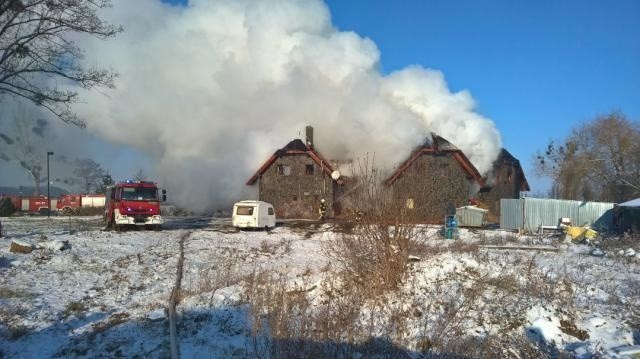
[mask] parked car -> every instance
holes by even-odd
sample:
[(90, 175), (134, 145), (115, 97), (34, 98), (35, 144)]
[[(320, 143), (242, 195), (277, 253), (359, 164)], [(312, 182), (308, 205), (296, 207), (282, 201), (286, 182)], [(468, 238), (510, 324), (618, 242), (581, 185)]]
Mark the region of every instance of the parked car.
[(232, 222), (234, 227), (239, 228), (263, 228), (268, 229), (276, 226), (276, 218), (273, 206), (269, 203), (261, 201), (249, 200), (241, 201), (234, 204), (232, 215)]

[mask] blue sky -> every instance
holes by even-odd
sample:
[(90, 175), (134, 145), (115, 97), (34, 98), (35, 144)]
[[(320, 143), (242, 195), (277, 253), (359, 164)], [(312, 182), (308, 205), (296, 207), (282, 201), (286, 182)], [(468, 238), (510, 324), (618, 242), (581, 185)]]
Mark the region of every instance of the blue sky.
[[(374, 41), (380, 50), (383, 74), (414, 64), (443, 71), (452, 91), (468, 89), (476, 99), (478, 112), (494, 120), (502, 135), (504, 146), (518, 157), (527, 170), (537, 149), (542, 149), (550, 138), (563, 138), (575, 126), (600, 114), (620, 110), (633, 120), (640, 120), (640, 1), (430, 1), (408, 0), (400, 1), (328, 0), (333, 22), (340, 30), (353, 31)], [(528, 175), (534, 191), (546, 191), (546, 185), (529, 170)]]

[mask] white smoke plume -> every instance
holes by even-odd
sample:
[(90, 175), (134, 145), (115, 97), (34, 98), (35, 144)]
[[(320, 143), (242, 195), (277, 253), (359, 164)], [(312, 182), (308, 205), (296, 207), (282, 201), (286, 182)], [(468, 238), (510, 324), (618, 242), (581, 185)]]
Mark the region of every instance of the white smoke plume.
[(346, 159), (375, 153), (376, 162), (390, 169), (405, 157), (433, 131), (447, 139), (464, 151), (481, 172), (486, 172), (499, 151), (501, 138), (493, 122), (474, 112), (474, 101), (467, 91), (451, 93), (441, 72), (414, 65), (385, 76), (379, 72), (380, 52), (372, 41), (353, 32), (338, 31), (332, 24), (329, 10), (323, 2), (314, 0), (230, 0), (226, 1), (190, 0), (187, 7), (170, 6), (157, 0), (117, 0), (104, 17), (111, 22), (124, 25), (126, 31), (108, 42), (82, 39), (89, 63), (110, 66), (119, 73), (117, 89), (83, 94), (86, 104), (78, 109), (88, 122), (88, 130), (111, 142), (130, 145), (150, 155), (154, 162), (159, 180), (179, 204), (197, 210), (223, 207), (247, 194), (245, 182), (268, 156), (294, 138), (304, 138), (304, 125), (314, 126), (316, 148), (328, 159)]

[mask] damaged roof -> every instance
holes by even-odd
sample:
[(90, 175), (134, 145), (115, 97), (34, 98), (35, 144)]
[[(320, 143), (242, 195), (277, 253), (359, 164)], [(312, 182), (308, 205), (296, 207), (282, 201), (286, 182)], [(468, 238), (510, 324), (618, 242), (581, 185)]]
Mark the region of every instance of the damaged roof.
[(405, 162), (401, 164), (398, 168), (384, 183), (391, 186), (412, 164), (417, 159), (424, 154), (451, 154), (456, 161), (458, 162), (469, 178), (477, 182), (481, 187), (484, 186), (484, 182), (480, 173), (461, 150), (444, 138), (432, 132), (431, 134), (431, 138), (427, 138), (424, 143), (416, 148)]
[[(526, 178), (523, 170), (518, 159), (517, 159), (504, 148), (502, 148), (497, 158), (494, 162), (493, 167), (493, 171), (497, 170), (501, 164), (504, 164), (515, 167), (516, 172), (522, 179), (521, 185), (519, 191), (530, 191), (530, 187)], [(488, 186), (489, 190), (492, 186)]]
[[(276, 160), (281, 157), (291, 155), (308, 155), (317, 165), (321, 167), (324, 173), (331, 177), (331, 174), (334, 170), (328, 161), (318, 152), (311, 146), (307, 145), (301, 139), (294, 139), (282, 148), (277, 150), (272, 156), (268, 158), (253, 176), (247, 181), (246, 185), (253, 185), (261, 175), (265, 173)], [(335, 182), (341, 183), (340, 179)]]

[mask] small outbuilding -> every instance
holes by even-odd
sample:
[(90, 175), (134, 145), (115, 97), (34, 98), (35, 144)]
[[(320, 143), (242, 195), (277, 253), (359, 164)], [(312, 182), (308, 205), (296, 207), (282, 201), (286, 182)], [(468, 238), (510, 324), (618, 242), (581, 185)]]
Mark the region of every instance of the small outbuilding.
[(621, 231), (636, 234), (640, 234), (640, 198), (639, 198), (622, 203), (618, 204), (615, 208), (615, 220), (618, 227)]

